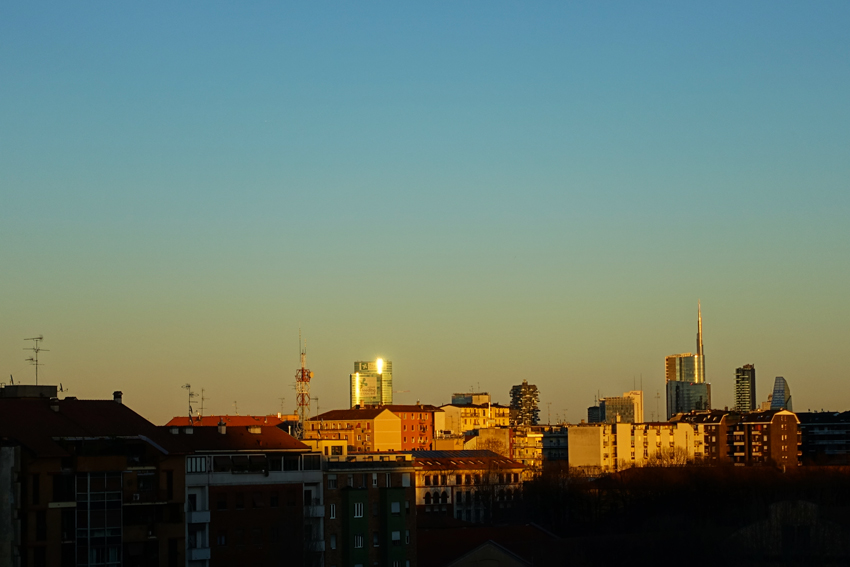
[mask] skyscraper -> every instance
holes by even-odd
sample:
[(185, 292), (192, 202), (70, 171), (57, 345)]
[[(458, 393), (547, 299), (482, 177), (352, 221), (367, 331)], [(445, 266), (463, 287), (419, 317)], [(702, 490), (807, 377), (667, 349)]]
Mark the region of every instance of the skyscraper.
[(701, 304), (698, 302), (698, 326), (696, 338), (696, 353), (686, 353), (673, 355), (665, 357), (665, 368), (667, 403), (667, 415), (668, 419), (677, 413), (687, 412), (697, 409), (710, 409), (711, 403), (711, 386), (705, 379), (705, 370), (704, 351), (702, 331)]
[(537, 425), (539, 421), (538, 396), (538, 390), (537, 386), (528, 384), (527, 380), (523, 380), (522, 384), (513, 386), (510, 392), (511, 399), (510, 406), (510, 417), (511, 425), (516, 426), (524, 426)]
[(756, 411), (756, 372), (753, 364), (747, 364), (742, 367), (736, 369), (735, 380), (735, 393), (736, 411), (745, 412)]
[(350, 403), (351, 407), (367, 405), (388, 405), (393, 403), (392, 363), (379, 358), (375, 361), (354, 361), (354, 373), (350, 375)]
[(790, 387), (785, 379), (781, 376), (776, 376), (771, 401), (770, 410), (783, 409), (793, 412), (792, 405), (792, 401)]
[(610, 397), (602, 398), (599, 402), (599, 411), (598, 422), (615, 423), (619, 421), (625, 423), (644, 423), (643, 408), (643, 391), (631, 391), (623, 394), (623, 397)]

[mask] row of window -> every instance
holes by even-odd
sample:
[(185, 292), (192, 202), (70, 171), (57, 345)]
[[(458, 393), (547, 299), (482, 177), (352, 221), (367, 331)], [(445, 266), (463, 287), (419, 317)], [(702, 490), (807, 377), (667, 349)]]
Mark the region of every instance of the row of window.
[(210, 464), (212, 472), (230, 472), (234, 473), (247, 472), (258, 472), (271, 471), (271, 472), (308, 470), (321, 470), (321, 456), (316, 454), (294, 455), (245, 455), (217, 456), (210, 458), (203, 456), (193, 456), (187, 458), (187, 473), (193, 474), (210, 472)]
[[(482, 474), (455, 474), (454, 485), (461, 485), (482, 484)], [(448, 485), (448, 475), (435, 475), (424, 475), (424, 486), (431, 486)], [(497, 477), (499, 484), (514, 483), (519, 482), (519, 473), (499, 473)]]
[[(365, 504), (361, 502), (356, 502), (353, 506), (353, 518), (360, 518), (364, 517), (364, 512)], [(398, 501), (394, 501), (390, 503), (390, 513), (394, 516), (401, 516), (401, 503)], [(329, 519), (336, 519), (336, 504), (329, 504)], [(378, 508), (377, 504), (373, 504), (372, 512), (374, 517), (378, 515)], [(405, 507), (406, 513), (409, 513), (409, 502), (405, 501)]]
[[(364, 548), (365, 541), (365, 537), (363, 533), (353, 535), (352, 544), (355, 549), (360, 549)], [(392, 531), (390, 535), (390, 544), (394, 546), (398, 546), (402, 545), (402, 535), (400, 531)], [(381, 543), (380, 533), (376, 531), (373, 534), (372, 543), (373, 547), (380, 547)], [(336, 534), (331, 534), (329, 540), (329, 547), (333, 550), (337, 549), (337, 538)], [(404, 536), (404, 545), (409, 545), (410, 541), (410, 531), (405, 529)]]
[[(380, 486), (385, 487), (393, 487), (391, 473), (360, 473), (357, 474), (347, 474), (347, 486), (354, 488), (365, 488), (369, 486), (376, 488)], [(327, 474), (327, 488), (331, 490), (336, 489), (339, 487), (337, 474)], [(410, 487), (410, 473), (401, 473), (401, 487)], [(383, 480), (379, 483), (380, 476), (383, 476)]]

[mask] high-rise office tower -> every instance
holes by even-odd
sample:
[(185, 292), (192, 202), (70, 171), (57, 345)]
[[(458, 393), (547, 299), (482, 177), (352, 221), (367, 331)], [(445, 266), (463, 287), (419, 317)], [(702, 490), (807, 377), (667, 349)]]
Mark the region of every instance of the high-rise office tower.
[(735, 380), (735, 398), (736, 404), (735, 409), (740, 412), (750, 412), (756, 410), (756, 372), (753, 364), (748, 364), (736, 369)]
[(615, 423), (618, 421), (625, 423), (644, 423), (643, 408), (643, 391), (631, 391), (623, 394), (623, 397), (610, 397), (602, 398), (599, 402), (599, 421), (609, 423)]
[(392, 363), (379, 358), (375, 361), (354, 361), (354, 373), (350, 375), (350, 401), (351, 407), (367, 405), (389, 405), (393, 403)]
[(698, 326), (696, 340), (696, 353), (684, 353), (665, 357), (665, 370), (667, 397), (667, 415), (668, 419), (677, 413), (684, 413), (697, 409), (710, 409), (711, 403), (711, 386), (705, 379), (705, 362), (702, 329), (701, 304), (698, 302)]
[(537, 386), (528, 384), (527, 380), (523, 380), (522, 384), (513, 386), (510, 392), (511, 399), (510, 406), (510, 421), (512, 426), (524, 426), (537, 425), (539, 421), (538, 396), (538, 390)]
[(785, 379), (781, 376), (776, 376), (771, 401), (770, 409), (773, 410), (784, 409), (789, 411), (793, 411), (792, 406), (792, 401), (790, 387)]

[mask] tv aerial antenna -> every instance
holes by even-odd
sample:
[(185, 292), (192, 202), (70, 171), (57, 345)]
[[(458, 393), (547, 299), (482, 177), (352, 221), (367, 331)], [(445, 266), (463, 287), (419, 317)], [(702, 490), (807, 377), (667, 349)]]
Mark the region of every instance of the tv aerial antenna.
[(41, 348), (39, 344), (43, 339), (43, 335), (39, 335), (38, 337), (27, 338), (23, 340), (27, 340), (34, 341), (34, 346), (30, 348), (25, 348), (23, 349), (35, 352), (32, 357), (25, 359), (32, 364), (31, 365), (35, 366), (35, 384), (38, 385), (38, 370), (39, 366), (43, 366), (44, 364), (39, 362), (38, 357), (40, 351), (50, 352), (48, 351), (50, 350)]
[(190, 424), (193, 423), (193, 411), (192, 404), (198, 403), (194, 399), (198, 395), (191, 390), (191, 384), (187, 383), (180, 387), (186, 390), (188, 395), (188, 410), (189, 420)]

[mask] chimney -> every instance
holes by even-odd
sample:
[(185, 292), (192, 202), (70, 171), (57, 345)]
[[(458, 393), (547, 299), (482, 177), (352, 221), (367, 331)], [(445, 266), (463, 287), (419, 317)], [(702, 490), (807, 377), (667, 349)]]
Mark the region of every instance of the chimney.
[(123, 403), (122, 400), (123, 393), (120, 391), (116, 391), (114, 392), (113, 393), (113, 399), (116, 403), (121, 404)]
[(223, 420), (220, 420), (217, 427), (218, 433), (223, 435), (226, 434), (226, 425)]
[(53, 397), (55, 398), (50, 398), (50, 409), (55, 412), (59, 412), (59, 402), (58, 398)]

